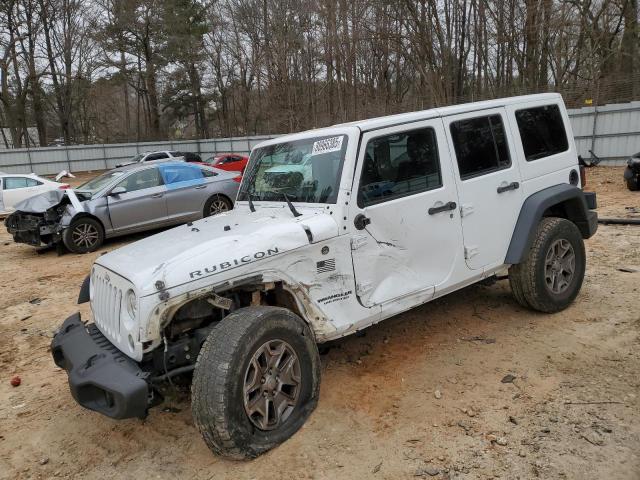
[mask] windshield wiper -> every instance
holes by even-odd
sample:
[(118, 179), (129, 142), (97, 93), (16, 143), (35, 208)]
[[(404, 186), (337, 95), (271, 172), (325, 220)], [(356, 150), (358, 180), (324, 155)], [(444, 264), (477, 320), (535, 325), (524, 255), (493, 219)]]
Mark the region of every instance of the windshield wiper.
[(295, 207), (291, 202), (288, 196), (285, 192), (281, 192), (283, 197), (285, 200), (290, 210), (294, 216), (294, 217), (298, 217), (302, 215), (302, 214), (297, 211)]

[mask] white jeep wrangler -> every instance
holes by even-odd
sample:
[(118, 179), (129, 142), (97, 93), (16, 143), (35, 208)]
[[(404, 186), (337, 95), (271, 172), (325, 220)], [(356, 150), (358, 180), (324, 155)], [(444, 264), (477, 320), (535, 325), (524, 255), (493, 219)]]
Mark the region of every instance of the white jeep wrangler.
[[(158, 403), (167, 385), (191, 380), (193, 419), (208, 446), (216, 453), (239, 458), (254, 457), (278, 445), (299, 429), (317, 405), (320, 377), (318, 344), (357, 332), (384, 319), (497, 274), (508, 267), (510, 284), (518, 303), (544, 313), (566, 309), (579, 293), (585, 272), (584, 240), (596, 232), (595, 195), (582, 193), (582, 179), (569, 121), (560, 95), (543, 94), (460, 105), (357, 122), (276, 138), (253, 148), (234, 211), (168, 230), (99, 257), (81, 288), (79, 303), (90, 300), (94, 323), (82, 324), (78, 312), (67, 319), (51, 342), (54, 362), (68, 372), (70, 390), (80, 405), (115, 418), (146, 417), (148, 408)], [(268, 182), (264, 174), (275, 165), (286, 165), (310, 154), (306, 175), (292, 169), (291, 181)]]

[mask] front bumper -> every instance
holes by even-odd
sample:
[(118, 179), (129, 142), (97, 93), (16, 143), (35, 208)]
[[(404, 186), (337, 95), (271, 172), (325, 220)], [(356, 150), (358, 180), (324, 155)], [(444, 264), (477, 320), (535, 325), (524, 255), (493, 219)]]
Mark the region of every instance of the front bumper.
[(95, 324), (83, 325), (79, 312), (67, 318), (52, 340), (51, 346), (54, 363), (67, 371), (71, 394), (78, 403), (88, 409), (96, 411), (115, 419), (134, 418), (144, 418), (153, 401), (153, 391), (147, 382), (149, 373), (142, 370), (137, 363), (124, 355), (104, 337)]

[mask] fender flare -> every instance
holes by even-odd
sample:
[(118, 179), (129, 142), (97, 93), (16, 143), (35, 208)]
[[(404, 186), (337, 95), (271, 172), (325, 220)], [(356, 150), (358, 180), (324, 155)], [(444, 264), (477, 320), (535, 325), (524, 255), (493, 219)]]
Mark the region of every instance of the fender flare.
[(595, 232), (597, 228), (597, 217), (595, 213), (589, 211), (584, 193), (580, 188), (569, 184), (559, 184), (539, 191), (528, 197), (524, 202), (517, 220), (507, 252), (504, 264), (517, 264), (524, 261), (534, 241), (538, 225), (547, 210), (555, 206), (559, 207), (564, 213), (564, 217), (576, 224), (584, 238), (590, 238)]

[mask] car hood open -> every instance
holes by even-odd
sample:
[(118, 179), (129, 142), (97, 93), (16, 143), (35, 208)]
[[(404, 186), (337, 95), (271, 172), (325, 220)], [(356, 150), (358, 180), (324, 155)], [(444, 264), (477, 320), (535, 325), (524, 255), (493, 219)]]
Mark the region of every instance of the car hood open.
[(281, 208), (258, 207), (257, 211), (252, 213), (247, 209), (238, 209), (174, 228), (146, 238), (99, 257), (96, 263), (133, 282), (141, 296), (157, 293), (156, 282), (162, 281), (165, 290), (210, 276), (212, 284), (222, 282), (235, 275), (234, 269), (251, 264), (258, 270), (261, 261), (301, 247), (337, 236), (339, 229), (333, 217), (315, 208), (300, 208), (302, 216), (294, 217), (287, 207)]

